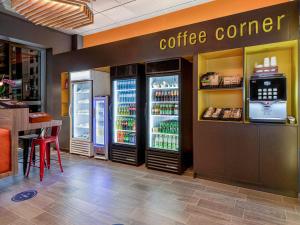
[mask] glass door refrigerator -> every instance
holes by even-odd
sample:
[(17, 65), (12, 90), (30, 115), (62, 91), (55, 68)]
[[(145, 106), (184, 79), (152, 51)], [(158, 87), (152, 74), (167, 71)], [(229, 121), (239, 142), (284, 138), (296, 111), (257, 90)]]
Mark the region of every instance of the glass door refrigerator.
[(147, 91), (147, 106), (148, 116), (146, 158), (146, 165), (148, 168), (181, 174), (191, 163), (192, 146), (193, 142), (192, 123), (192, 76), (191, 63), (183, 59), (174, 59), (163, 61), (146, 63)]
[(112, 128), (111, 160), (114, 161), (138, 166), (144, 162), (145, 135), (145, 122), (144, 118), (145, 110), (144, 111), (145, 103), (145, 84), (144, 69), (143, 65), (136, 64), (132, 65), (128, 65), (115, 67), (111, 68), (112, 90), (112, 105), (111, 110), (112, 124)]
[(94, 129), (93, 129), (94, 151), (94, 157), (98, 159), (101, 159), (108, 160), (108, 111), (108, 107), (109, 97), (107, 96), (99, 96), (94, 98), (94, 112), (93, 123)]
[[(70, 90), (71, 101), (69, 113), (70, 113), (70, 124), (71, 128), (70, 143), (70, 153), (78, 154), (90, 157), (94, 156), (93, 128), (93, 97), (100, 95), (104, 93), (110, 92), (109, 82), (109, 75), (110, 74), (93, 70), (89, 70), (85, 71), (75, 72), (70, 73), (70, 78), (71, 86)], [(106, 83), (106, 79), (108, 79)]]
[(93, 156), (93, 152), (91, 151), (92, 133), (92, 106), (93, 80), (88, 80), (86, 81), (76, 81), (71, 83), (72, 96), (71, 103), (72, 107), (71, 114), (71, 146), (70, 151), (77, 154), (89, 156)]

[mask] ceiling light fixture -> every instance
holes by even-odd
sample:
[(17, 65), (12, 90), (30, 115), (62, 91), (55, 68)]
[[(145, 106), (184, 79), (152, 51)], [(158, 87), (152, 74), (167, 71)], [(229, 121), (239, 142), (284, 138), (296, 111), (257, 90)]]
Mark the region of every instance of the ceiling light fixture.
[(36, 25), (40, 25), (58, 29), (74, 29), (82, 27), (94, 23), (94, 16), (92, 11), (88, 5), (93, 0), (11, 0), (12, 8), (18, 13), (23, 16)]

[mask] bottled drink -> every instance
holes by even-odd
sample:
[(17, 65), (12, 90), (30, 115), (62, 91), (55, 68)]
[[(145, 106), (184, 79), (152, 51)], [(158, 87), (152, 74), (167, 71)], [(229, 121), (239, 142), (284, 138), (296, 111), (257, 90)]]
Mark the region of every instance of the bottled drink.
[(159, 143), (158, 136), (159, 135), (154, 135), (154, 145), (153, 143), (154, 148), (158, 148), (159, 144), (158, 141)]
[(175, 136), (172, 136), (171, 145), (171, 149), (175, 150), (176, 148), (176, 140)]
[(161, 148), (163, 148), (163, 136), (161, 135), (159, 135), (159, 143), (158, 147)]
[(174, 111), (174, 115), (178, 115), (178, 104), (175, 104)]
[(172, 136), (170, 135), (168, 135), (168, 147), (166, 148), (171, 149), (172, 149)]
[(168, 148), (168, 139), (167, 135), (164, 135), (163, 142), (163, 148), (166, 149)]

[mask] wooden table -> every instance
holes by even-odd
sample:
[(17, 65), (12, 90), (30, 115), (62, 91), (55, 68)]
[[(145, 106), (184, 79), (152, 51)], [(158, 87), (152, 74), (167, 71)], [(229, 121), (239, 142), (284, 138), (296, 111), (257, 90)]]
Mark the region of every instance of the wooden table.
[(18, 151), (19, 131), (26, 131), (45, 128), (50, 127), (63, 125), (61, 120), (53, 120), (48, 122), (34, 123), (29, 123), (29, 108), (21, 108), (19, 109), (0, 109), (0, 128), (10, 129), (11, 139), (11, 152), (12, 166), (11, 171), (0, 175), (0, 179), (7, 176), (16, 175), (18, 172)]

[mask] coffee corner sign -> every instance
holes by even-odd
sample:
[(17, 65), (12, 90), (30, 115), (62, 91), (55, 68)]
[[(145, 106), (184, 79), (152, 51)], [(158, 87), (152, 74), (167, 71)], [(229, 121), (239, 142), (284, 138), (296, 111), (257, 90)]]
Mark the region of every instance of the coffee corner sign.
[(160, 50), (164, 50), (184, 47), (191, 46), (202, 45), (210, 41), (212, 37), (214, 42), (219, 42), (224, 41), (230, 39), (234, 40), (239, 38), (239, 39), (261, 34), (262, 33), (279, 32), (281, 30), (285, 23), (284, 23), (287, 18), (287, 15), (283, 13), (276, 15), (272, 15), (272, 17), (265, 17), (261, 19), (254, 19), (247, 21), (242, 22), (235, 24), (233, 23), (225, 26), (216, 26), (216, 28), (212, 30), (200, 30), (196, 32), (190, 32), (186, 30), (180, 31), (175, 35), (160, 39), (159, 46)]

